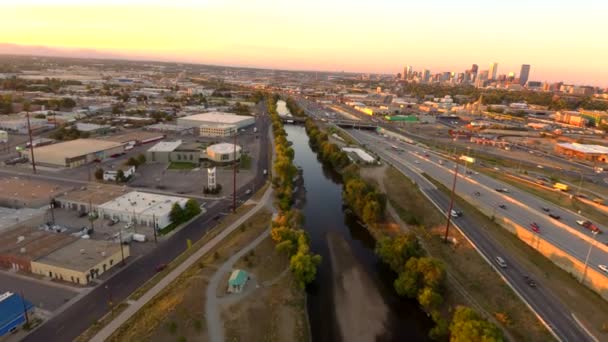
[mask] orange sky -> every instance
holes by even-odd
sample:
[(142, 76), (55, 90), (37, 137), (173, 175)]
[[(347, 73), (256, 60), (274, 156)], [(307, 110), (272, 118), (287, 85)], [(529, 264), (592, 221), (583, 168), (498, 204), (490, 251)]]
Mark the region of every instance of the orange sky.
[(448, 1), (444, 0), (428, 0), (422, 3), (408, 4), (392, 0), (279, 1), (275, 0), (175, 0), (169, 1), (147, 0), (81, 0), (37, 0), (3, 1), (11, 4), (1, 4), (0, 42), (71, 48), (87, 48), (123, 54), (215, 64), (254, 66), (274, 68), (398, 73), (406, 63), (413, 65), (415, 70), (430, 68), (433, 72), (465, 70), (474, 62), (485, 70), (492, 61), (499, 62), (499, 73), (518, 72), (521, 64), (532, 64), (531, 80), (560, 80), (608, 86), (608, 45), (600, 38), (606, 27), (604, 13), (608, 13), (608, 5), (601, 1), (581, 0), (575, 4), (559, 1), (537, 0), (533, 6), (522, 0), (513, 0), (506, 4), (492, 4), (479, 0)]

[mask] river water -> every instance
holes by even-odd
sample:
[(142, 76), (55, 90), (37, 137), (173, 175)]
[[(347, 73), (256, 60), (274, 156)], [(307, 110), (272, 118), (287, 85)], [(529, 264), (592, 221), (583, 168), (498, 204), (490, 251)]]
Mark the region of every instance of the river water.
[(428, 332), (433, 325), (432, 321), (420, 310), (416, 301), (397, 297), (392, 285), (395, 276), (374, 254), (375, 241), (366, 229), (359, 224), (356, 218), (343, 207), (342, 198), (342, 188), (340, 176), (320, 163), (308, 143), (308, 138), (302, 126), (285, 125), (289, 140), (293, 143), (296, 165), (302, 167), (306, 197), (302, 210), (305, 217), (304, 229), (310, 234), (313, 252), (320, 254), (324, 260), (319, 267), (316, 280), (308, 286), (308, 311), (313, 341), (428, 341)]

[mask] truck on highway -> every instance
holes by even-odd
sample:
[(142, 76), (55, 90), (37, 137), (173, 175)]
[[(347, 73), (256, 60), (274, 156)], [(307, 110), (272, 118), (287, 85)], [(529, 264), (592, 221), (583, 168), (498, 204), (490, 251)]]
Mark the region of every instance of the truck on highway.
[(253, 130), (254, 133), (257, 133), (257, 127), (254, 127)]
[(558, 190), (563, 191), (567, 191), (569, 190), (569, 186), (566, 184), (561, 183), (557, 182), (558, 183), (555, 183), (553, 187)]
[(265, 175), (265, 177), (268, 173), (267, 169), (264, 169), (263, 171), (263, 175)]
[(581, 226), (595, 233), (602, 233), (602, 231), (595, 225), (590, 221), (588, 220), (579, 220), (575, 221)]

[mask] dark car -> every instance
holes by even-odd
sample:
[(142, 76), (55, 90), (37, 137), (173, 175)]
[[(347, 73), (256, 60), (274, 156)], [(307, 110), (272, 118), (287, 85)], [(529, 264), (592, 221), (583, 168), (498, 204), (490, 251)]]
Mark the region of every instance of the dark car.
[(530, 287), (534, 288), (538, 287), (537, 286), (534, 280), (528, 276), (524, 276), (524, 278), (526, 282)]
[(85, 212), (79, 212), (78, 215), (79, 219), (80, 218), (87, 216), (87, 213)]
[(549, 212), (550, 210), (550, 208), (544, 207), (541, 208), (541, 209), (546, 212)]
[(553, 213), (549, 213), (549, 216), (554, 219), (559, 220), (561, 217), (560, 216)]
[(502, 204), (501, 205), (500, 203), (499, 208), (507, 210), (506, 209), (506, 205)]
[(162, 264), (157, 265), (155, 269), (156, 272), (160, 272), (164, 270), (168, 265), (166, 263), (162, 263)]

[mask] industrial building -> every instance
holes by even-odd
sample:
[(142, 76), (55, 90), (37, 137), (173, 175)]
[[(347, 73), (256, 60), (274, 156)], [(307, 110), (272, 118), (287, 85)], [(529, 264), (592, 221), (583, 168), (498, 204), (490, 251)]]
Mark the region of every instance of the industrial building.
[(209, 160), (220, 163), (225, 163), (240, 159), (242, 149), (240, 146), (229, 143), (220, 143), (206, 147), (206, 158)]
[(55, 198), (55, 202), (58, 207), (70, 210), (74, 210), (82, 212), (89, 212), (94, 210), (100, 205), (114, 199), (127, 193), (127, 189), (125, 187), (103, 184), (97, 184), (93, 186), (84, 186), (75, 190), (65, 193), (61, 196)]
[(135, 166), (129, 165), (121, 165), (117, 167), (118, 168), (108, 170), (104, 170), (103, 176), (103, 180), (106, 181), (117, 181), (119, 171), (122, 171), (124, 179), (128, 179), (134, 175), (136, 170)]
[(30, 226), (23, 226), (2, 233), (0, 236), (0, 267), (17, 271), (31, 272), (32, 268), (31, 263), (36, 260), (47, 255), (52, 252), (61, 248), (78, 239), (72, 235), (44, 231)]
[(1, 130), (0, 131), (0, 143), (4, 143), (8, 142), (8, 132)]
[(32, 267), (32, 273), (63, 281), (67, 281), (82, 285), (86, 285), (92, 280), (97, 278), (130, 255), (130, 251), (129, 246), (110, 241), (103, 241), (87, 239), (77, 239), (71, 243), (31, 263)]
[(240, 129), (255, 124), (255, 119), (251, 116), (244, 116), (221, 112), (210, 112), (182, 117), (177, 119), (178, 126), (195, 128), (198, 129), (201, 136), (220, 137), (230, 136), (236, 133)]
[(169, 163), (174, 162), (183, 162), (195, 164), (199, 164), (201, 151), (197, 144), (190, 144), (184, 143), (180, 140), (169, 142), (160, 142), (150, 148), (146, 153), (146, 160), (149, 162)]
[(96, 207), (99, 217), (107, 219), (116, 218), (123, 222), (132, 222), (146, 226), (153, 227), (155, 221), (157, 229), (162, 229), (171, 223), (170, 214), (173, 205), (177, 203), (184, 208), (188, 199), (183, 197), (169, 196), (136, 191), (132, 191)]
[[(50, 166), (69, 167), (75, 167), (89, 163), (98, 160), (103, 160), (113, 155), (119, 154), (124, 152), (124, 144), (110, 141), (93, 139), (77, 139), (75, 140), (44, 146), (34, 148), (34, 154), (36, 163)], [(31, 161), (31, 152), (27, 151), (28, 155)]]
[(16, 294), (11, 292), (6, 292), (1, 294), (0, 295), (0, 337), (1, 337), (13, 332), (27, 321), (26, 314), (34, 308), (33, 304)]
[(28, 179), (24, 177), (8, 177), (6, 178), (0, 178), (0, 206), (12, 208), (21, 208), (25, 207), (32, 208), (39, 208), (49, 204), (51, 199), (60, 194), (65, 192), (68, 188), (56, 184), (38, 180)]
[(602, 162), (604, 163), (608, 162), (608, 147), (599, 145), (592, 145), (573, 143), (559, 143), (555, 145), (555, 152), (579, 159), (595, 162)]
[(134, 145), (140, 145), (157, 141), (162, 140), (165, 136), (164, 134), (156, 132), (136, 131), (127, 133), (121, 134), (104, 137), (103, 140), (110, 141), (127, 145), (127, 144)]

